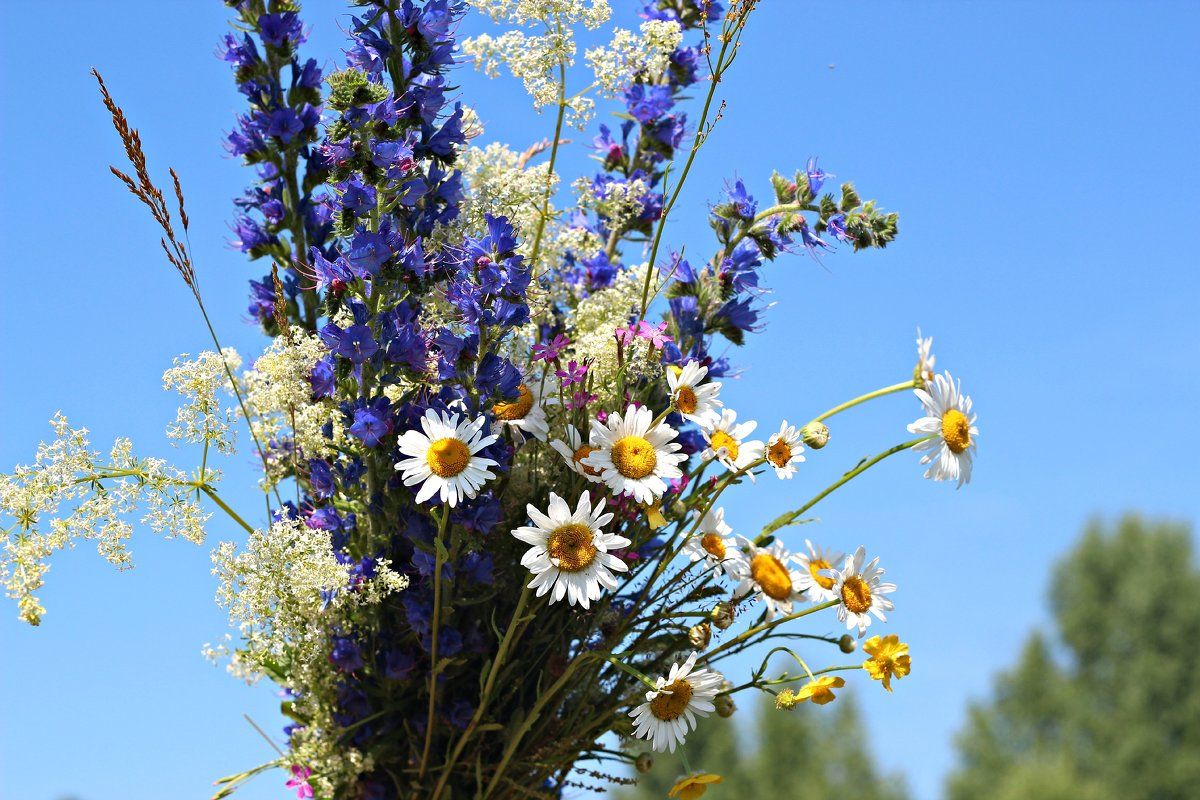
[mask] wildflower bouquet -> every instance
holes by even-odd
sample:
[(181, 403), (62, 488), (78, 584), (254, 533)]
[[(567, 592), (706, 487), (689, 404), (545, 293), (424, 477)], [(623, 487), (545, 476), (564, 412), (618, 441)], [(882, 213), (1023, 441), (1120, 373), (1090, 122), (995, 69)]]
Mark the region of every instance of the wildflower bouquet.
[[(585, 50), (594, 83), (568, 88), (575, 29), (608, 25), (606, 0), (476, 0), (471, 4), (510, 31), (456, 42), (462, 0), (356, 0), (344, 70), (325, 72), (301, 53), (307, 35), (294, 2), (240, 0), (222, 51), (249, 106), (228, 137), (229, 150), (255, 169), (255, 182), (236, 203), (237, 246), (252, 259), (273, 262), (252, 288), (249, 311), (272, 341), (249, 368), (213, 334), (214, 349), (168, 369), (163, 384), (185, 398), (168, 436), (200, 449), (200, 466), (192, 475), (135, 455), (123, 439), (104, 458), (60, 415), (34, 463), (0, 479), (0, 508), (10, 517), (2, 576), (24, 619), (37, 625), (47, 556), (80, 538), (95, 539), (108, 560), (123, 566), (134, 513), (156, 530), (198, 541), (217, 510), (247, 532), (245, 544), (221, 543), (212, 560), (237, 638), (208, 650), (246, 680), (270, 679), (285, 690), (286, 749), (278, 759), (220, 781), (220, 797), (256, 773), (278, 767), (300, 798), (546, 798), (625, 779), (608, 762), (651, 768), (651, 751), (674, 751), (710, 713), (728, 716), (740, 691), (770, 691), (781, 708), (832, 701), (843, 671), (863, 669), (888, 689), (911, 668), (906, 646), (894, 635), (866, 640), (867, 661), (813, 668), (796, 643), (853, 653), (856, 637), (802, 633), (797, 620), (827, 611), (859, 639), (893, 607), (878, 558), (788, 541), (787, 531), (824, 497), (891, 454), (922, 449), (932, 479), (968, 481), (977, 432), (970, 402), (949, 375), (934, 375), (930, 340), (918, 337), (918, 366), (903, 380), (756, 439), (757, 426), (723, 405), (720, 381), (734, 370), (718, 349), (761, 327), (760, 268), (786, 253), (887, 246), (898, 221), (844, 183), (831, 193), (815, 158), (791, 176), (771, 175), (769, 201), (760, 203), (738, 179), (710, 209), (715, 252), (694, 264), (664, 244), (664, 230), (698, 153), (720, 118), (719, 81), (734, 61), (755, 0), (652, 0), (637, 30), (615, 29), (608, 44)], [(867, 460), (754, 535), (734, 535), (719, 501), (729, 487), (801, 477), (805, 453), (826, 445), (829, 417), (867, 400), (912, 390), (924, 407), (907, 440)], [(510, 70), (555, 121), (553, 136), (520, 152), (498, 143), (479, 146), (483, 128), (469, 107), (455, 100), (450, 68), (470, 59), (489, 74)], [(112, 170), (163, 228), (162, 248), (205, 312), (186, 236), (189, 223), (178, 176), (164, 193), (148, 172), (140, 138), (96, 74), (133, 171)], [(213, 458), (234, 452), (243, 425), (262, 468), (264, 525), (256, 526), (221, 498)], [(601, 171), (566, 186), (556, 167), (568, 128), (587, 129), (600, 102), (616, 108), (614, 126), (600, 124), (592, 146)], [(723, 661), (747, 650), (761, 655), (761, 667), (735, 679), (720, 672)], [(690, 773), (674, 792), (691, 799), (720, 778)], [(768, 677), (768, 661), (782, 652), (799, 668)]]

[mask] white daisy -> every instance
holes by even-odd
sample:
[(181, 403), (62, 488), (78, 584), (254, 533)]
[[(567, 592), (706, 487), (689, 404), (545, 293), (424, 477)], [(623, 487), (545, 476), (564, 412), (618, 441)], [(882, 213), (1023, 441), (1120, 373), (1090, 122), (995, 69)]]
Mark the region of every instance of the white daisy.
[(813, 602), (819, 603), (834, 599), (836, 595), (833, 589), (835, 582), (831, 571), (835, 565), (841, 564), (845, 558), (845, 554), (839, 552), (827, 551), (813, 545), (807, 538), (805, 542), (809, 555), (798, 553), (793, 556), (794, 562), (802, 568), (800, 587)]
[[(702, 433), (709, 445), (700, 456), (705, 460), (717, 459), (731, 471), (740, 470), (762, 457), (765, 445), (760, 441), (744, 441), (745, 437), (754, 431), (758, 423), (752, 421), (736, 424), (736, 412), (730, 409), (725, 409), (712, 428), (702, 428)], [(753, 483), (754, 479), (753, 473), (748, 473)]]
[(793, 555), (785, 549), (781, 541), (777, 539), (768, 547), (760, 548), (744, 537), (738, 537), (738, 542), (746, 554), (744, 559), (734, 562), (735, 571), (733, 576), (740, 581), (734, 590), (734, 596), (740, 598), (755, 592), (760, 595), (766, 607), (766, 618), (768, 622), (778, 614), (787, 615), (793, 613), (794, 604), (803, 600), (801, 585), (805, 574), (789, 565), (793, 562)]
[(778, 477), (782, 479), (790, 479), (797, 471), (795, 464), (805, 461), (805, 457), (801, 454), (804, 449), (802, 445), (802, 435), (799, 429), (791, 426), (784, 420), (778, 433), (772, 434), (768, 440), (765, 455), (768, 462), (773, 466)]
[(702, 519), (695, 534), (688, 539), (681, 551), (694, 562), (705, 560), (707, 566), (712, 568), (714, 576), (718, 577), (738, 571), (734, 562), (741, 559), (742, 555), (734, 538), (728, 538), (732, 531), (731, 527), (724, 522), (724, 508), (716, 508), (707, 512)]
[(848, 557), (840, 570), (835, 568), (830, 570), (834, 578), (833, 590), (835, 597), (841, 601), (837, 612), (839, 620), (846, 623), (847, 629), (858, 628), (858, 637), (862, 639), (871, 621), (870, 616), (874, 615), (881, 621), (887, 621), (883, 611), (891, 611), (895, 605), (882, 595), (896, 591), (895, 584), (882, 583), (880, 579), (885, 571), (877, 567), (878, 556), (864, 567), (865, 549), (861, 545), (852, 556)]
[(935, 356), (931, 355), (932, 337), (924, 338), (918, 326), (916, 343), (918, 347), (918, 364), (915, 370), (915, 377), (925, 382), (931, 382), (934, 377)]
[(542, 441), (547, 441), (549, 430), (543, 402), (538, 384), (521, 382), (518, 397), (511, 402), (500, 402), (493, 406), (492, 412), (496, 420), (496, 430), (503, 425), (510, 427), (520, 443), (524, 441), (523, 433), (528, 433)]
[(719, 416), (718, 408), (724, 405), (717, 397), (721, 389), (720, 382), (700, 383), (707, 375), (708, 369), (695, 361), (689, 361), (681, 369), (677, 367), (668, 367), (666, 374), (672, 407), (685, 418), (703, 427), (712, 425)]
[(446, 412), (439, 413), (430, 408), (420, 420), (422, 431), (408, 430), (397, 439), (400, 452), (409, 457), (396, 464), (395, 468), (402, 471), (403, 483), (407, 486), (423, 483), (414, 500), (419, 504), (438, 493), (440, 500), (454, 507), (463, 498), (474, 498), (483, 484), (496, 476), (487, 468), (498, 465), (495, 460), (474, 455), (480, 450), (498, 440), (494, 434), (484, 436), (480, 433), (486, 421), (484, 416), (470, 422), (456, 413)]
[(696, 728), (696, 717), (707, 717), (715, 708), (713, 701), (725, 677), (716, 671), (694, 667), (698, 654), (693, 652), (682, 665), (675, 663), (667, 676), (657, 678), (656, 689), (645, 693), (646, 701), (629, 713), (634, 720), (634, 736), (651, 741), (653, 749), (659, 752), (674, 751), (677, 744), (682, 744), (687, 733)]
[(962, 394), (960, 387), (947, 371), (944, 375), (937, 375), (921, 389), (915, 389), (914, 393), (921, 401), (926, 415), (907, 426), (909, 432), (920, 434), (935, 434), (932, 438), (915, 446), (913, 450), (930, 451), (920, 460), (921, 465), (933, 462), (924, 476), (938, 481), (957, 480), (959, 487), (970, 481), (973, 455), (975, 451), (975, 438), (978, 434), (970, 397)]
[(663, 423), (653, 426), (653, 415), (649, 408), (642, 406), (635, 409), (627, 409), (625, 416), (615, 412), (609, 415), (605, 424), (592, 420), (591, 446), (598, 448), (581, 461), (581, 465), (598, 469), (605, 484), (618, 494), (627, 494), (643, 505), (652, 505), (667, 489), (666, 480), (683, 476), (678, 464), (686, 459), (686, 455), (677, 452), (682, 446), (675, 442), (676, 431)]
[(570, 468), (594, 483), (603, 483), (599, 470), (580, 463), (598, 448), (583, 443), (582, 437), (578, 430), (571, 424), (566, 424), (566, 441), (556, 439), (550, 442), (551, 447), (561, 454)]
[(551, 492), (547, 513), (543, 513), (530, 503), (526, 508), (534, 524), (511, 531), (514, 537), (533, 546), (522, 556), (521, 563), (535, 575), (528, 588), (536, 589), (539, 597), (553, 591), (550, 603), (566, 598), (569, 605), (579, 605), (586, 609), (592, 601), (601, 598), (601, 585), (612, 592), (618, 585), (613, 572), (626, 572), (629, 566), (608, 552), (630, 546), (630, 540), (619, 535), (602, 532), (601, 528), (613, 520), (613, 513), (604, 513), (605, 499), (601, 497), (593, 509), (588, 491), (582, 494), (573, 513), (566, 500)]

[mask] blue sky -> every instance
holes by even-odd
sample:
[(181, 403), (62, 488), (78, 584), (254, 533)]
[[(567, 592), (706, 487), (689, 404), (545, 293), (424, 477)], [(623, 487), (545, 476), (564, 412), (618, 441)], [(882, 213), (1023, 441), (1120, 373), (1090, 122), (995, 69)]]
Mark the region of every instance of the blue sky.
[[(904, 379), (912, 368), (916, 325), (935, 337), (935, 354), (975, 399), (981, 431), (974, 483), (961, 491), (924, 481), (914, 455), (892, 458), (816, 507), (822, 523), (792, 532), (849, 550), (864, 543), (900, 587), (890, 627), (912, 646), (915, 671), (888, 696), (864, 680), (855, 682), (881, 764), (904, 771), (920, 800), (937, 798), (968, 698), (981, 697), (1033, 627), (1046, 623), (1045, 583), (1084, 522), (1131, 509), (1188, 521), (1200, 518), (1200, 429), (1188, 418), (1200, 383), (1200, 280), (1190, 232), (1200, 211), (1200, 161), (1194, 153), (1200, 12), (1193, 3), (1022, 3), (822, 4), (764, 0), (722, 93), (729, 109), (695, 167), (666, 238), (699, 253), (711, 245), (704, 209), (734, 175), (764, 198), (771, 169), (789, 172), (817, 154), (825, 168), (901, 215), (901, 238), (883, 253), (785, 257), (766, 271), (775, 303), (767, 330), (734, 356), (747, 370), (722, 396), (767, 431), (783, 416), (798, 423), (851, 396)], [(173, 356), (205, 348), (206, 334), (182, 282), (157, 253), (156, 234), (142, 210), (106, 172), (121, 152), (86, 70), (97, 65), (143, 137), (158, 177), (174, 164), (184, 181), (202, 291), (225, 342), (253, 354), (264, 342), (245, 320), (246, 279), (263, 274), (227, 246), (230, 200), (250, 177), (219, 148), (240, 102), (224, 64), (212, 57), (227, 11), (218, 3), (66, 4), (50, 36), (42, 12), (10, 5), (0, 40), (0, 86), (7, 110), (0, 125), (7, 153), (0, 214), (5, 289), (0, 295), (0, 470), (29, 460), (55, 409), (91, 429), (98, 449), (127, 434), (138, 451), (194, 468), (197, 454), (172, 450), (161, 435), (175, 408), (160, 381)], [(49, 611), (40, 630), (21, 626), (11, 605), (0, 617), (5, 664), (0, 672), (0, 780), (4, 796), (26, 800), (133, 800), (205, 796), (213, 779), (271, 758), (270, 750), (241, 716), (245, 712), (274, 734), (277, 700), (267, 687), (246, 688), (200, 659), (200, 647), (225, 631), (207, 551), (140, 531), (132, 543), (137, 569), (117, 574), (87, 546), (57, 558), (43, 595)], [(912, 397), (895, 396), (835, 419), (832, 440), (790, 484), (767, 479), (729, 501), (728, 514), (737, 529), (753, 531), (780, 510), (797, 506), (863, 457), (902, 440), (920, 408)], [(475, 103), (491, 139), (522, 147), (551, 133), (551, 118), (533, 116), (519, 87), (461, 72), (463, 99)], [(304, 15), (314, 29), (308, 53), (329, 62), (339, 55), (341, 4), (310, 2)], [(228, 460), (225, 494), (240, 508), (256, 509), (249, 455)], [(245, 798), (285, 798), (282, 780), (266, 777), (244, 789)], [(590, 169), (581, 140), (563, 162), (567, 176)], [(237, 529), (216, 524), (211, 541), (238, 537)]]

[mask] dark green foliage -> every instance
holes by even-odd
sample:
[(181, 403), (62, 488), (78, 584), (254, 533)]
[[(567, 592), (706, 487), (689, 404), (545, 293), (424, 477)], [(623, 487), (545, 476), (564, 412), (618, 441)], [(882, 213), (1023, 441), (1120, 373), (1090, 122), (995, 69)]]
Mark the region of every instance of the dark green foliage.
[[(774, 800), (860, 798), (876, 800), (904, 800), (907, 795), (902, 779), (879, 774), (867, 750), (866, 735), (850, 693), (845, 693), (832, 705), (820, 707), (803, 704), (790, 712), (777, 710), (769, 695), (743, 696), (743, 704), (753, 705), (731, 719), (712, 717), (700, 721), (700, 727), (688, 736), (687, 757), (694, 770), (721, 774), (725, 782), (711, 787), (704, 800)], [(640, 776), (639, 785), (611, 793), (616, 800), (663, 800), (673, 784), (685, 771), (678, 754), (654, 754), (655, 765), (649, 773)], [(733, 722), (746, 713), (754, 717), (745, 726)], [(749, 741), (744, 728), (753, 728)]]
[(958, 742), (962, 766), (948, 782), (950, 800), (992, 799), (1179, 800), (1196, 797), (1200, 787), (1200, 678), (1194, 646), (1200, 639), (1200, 574), (1194, 562), (1190, 531), (1183, 525), (1147, 522), (1129, 515), (1111, 531), (1094, 523), (1056, 570), (1049, 590), (1063, 657), (1058, 659), (1043, 636), (1032, 636), (1015, 668), (998, 679), (993, 699), (971, 707), (969, 721)]

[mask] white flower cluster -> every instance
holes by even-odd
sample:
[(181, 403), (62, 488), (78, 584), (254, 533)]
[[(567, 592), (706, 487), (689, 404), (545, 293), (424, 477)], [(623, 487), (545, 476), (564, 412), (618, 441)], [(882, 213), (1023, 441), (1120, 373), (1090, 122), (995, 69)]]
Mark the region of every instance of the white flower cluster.
[[(133, 528), (125, 518), (143, 508), (142, 521), (158, 532), (200, 543), (205, 539), (204, 527), (211, 515), (204, 513), (196, 499), (196, 484), (160, 459), (135, 459), (129, 439), (117, 439), (106, 462), (90, 446), (86, 428), (72, 429), (65, 417), (58, 413), (51, 421), (57, 438), (50, 444), (40, 443), (34, 465), (18, 466), (12, 475), (0, 475), (0, 516), (10, 518), (3, 524), (8, 532), (0, 562), (0, 574), (7, 596), (18, 601), (20, 618), (36, 626), (45, 610), (33, 593), (42, 588), (50, 554), (73, 547), (77, 539), (95, 540), (100, 554), (120, 569), (132, 566), (126, 545)], [(60, 516), (62, 505), (76, 503), (65, 516)]]
[(551, 196), (557, 187), (557, 176), (550, 178), (548, 174), (548, 164), (542, 163), (524, 168), (522, 156), (500, 143), (493, 143), (482, 149), (470, 147), (463, 153), (459, 166), (471, 191), (464, 201), (460, 217), (467, 231), (474, 233), (486, 231), (484, 214), (506, 217), (513, 226), (520, 243), (519, 251), (527, 255), (540, 214), (541, 201), (547, 190), (547, 180), (554, 180), (550, 185)]
[[(310, 665), (320, 669), (327, 654), (331, 624), (353, 607), (378, 603), (382, 598), (407, 586), (407, 578), (393, 571), (385, 560), (378, 563), (374, 577), (353, 582), (352, 566), (337, 560), (328, 532), (310, 529), (298, 520), (284, 520), (251, 534), (244, 550), (238, 553), (236, 544), (223, 541), (213, 554), (214, 572), (220, 580), (216, 601), (228, 610), (231, 625), (238, 629), (244, 642), (229, 663), (230, 671), (249, 682), (278, 668), (278, 664), (286, 662), (292, 671)], [(211, 650), (209, 655), (220, 655), (221, 650)]]
[(622, 230), (626, 224), (641, 214), (644, 208), (642, 200), (650, 193), (650, 186), (644, 178), (638, 178), (624, 181), (615, 179), (597, 188), (589, 178), (579, 178), (572, 184), (578, 196), (579, 208), (592, 210), (606, 218), (609, 229)]
[(236, 416), (232, 408), (223, 407), (218, 397), (219, 393), (232, 394), (228, 373), (240, 368), (242, 359), (233, 348), (224, 348), (220, 354), (212, 351), (203, 352), (193, 361), (186, 361), (186, 354), (174, 359), (174, 366), (163, 374), (163, 389), (177, 391), (188, 400), (178, 409), (176, 419), (167, 429), (167, 436), (174, 440), (181, 440), (191, 443), (205, 443), (228, 455), (234, 452), (236, 443), (235, 428)]
[[(574, 358), (578, 361), (588, 361), (591, 365), (589, 372), (596, 386), (613, 392), (617, 390), (617, 375), (619, 368), (615, 329), (628, 325), (630, 317), (639, 307), (648, 264), (627, 268), (618, 274), (609, 288), (594, 293), (579, 301), (574, 314), (574, 330), (571, 334), (574, 344)], [(652, 359), (646, 342), (640, 341), (624, 350), (627, 380), (633, 381), (643, 377), (652, 378), (661, 375), (660, 353), (656, 352)]]
[(585, 53), (585, 59), (593, 71), (601, 92), (607, 97), (614, 97), (632, 83), (639, 76), (654, 77), (666, 71), (671, 53), (677, 48), (682, 40), (683, 30), (678, 22), (669, 20), (650, 20), (641, 25), (640, 36), (626, 29), (617, 28), (608, 46), (588, 49)]

